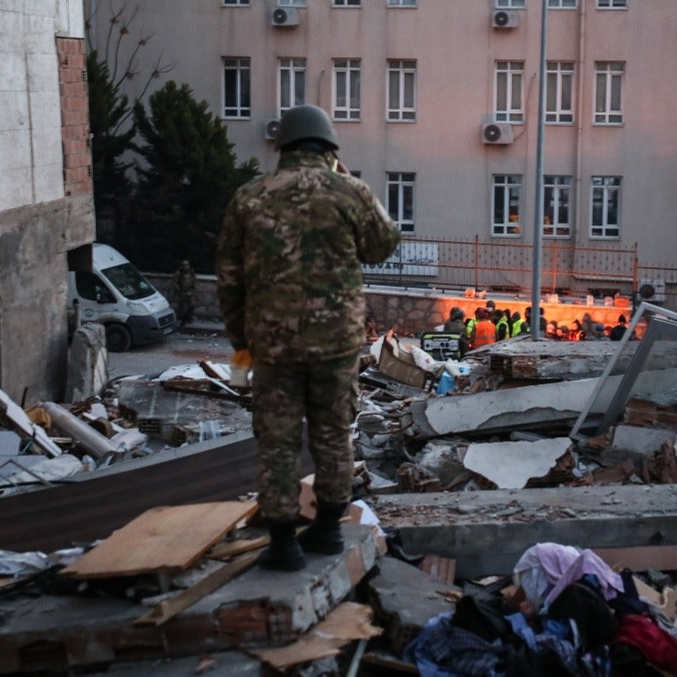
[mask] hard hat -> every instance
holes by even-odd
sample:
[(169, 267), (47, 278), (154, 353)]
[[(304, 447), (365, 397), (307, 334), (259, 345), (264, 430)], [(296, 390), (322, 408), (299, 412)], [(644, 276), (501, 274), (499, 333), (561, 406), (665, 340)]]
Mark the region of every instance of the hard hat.
[(275, 149), (279, 150), (289, 145), (302, 140), (317, 140), (325, 142), (335, 150), (339, 149), (337, 136), (329, 116), (321, 107), (305, 104), (290, 109), (283, 114), (278, 132), (275, 141)]

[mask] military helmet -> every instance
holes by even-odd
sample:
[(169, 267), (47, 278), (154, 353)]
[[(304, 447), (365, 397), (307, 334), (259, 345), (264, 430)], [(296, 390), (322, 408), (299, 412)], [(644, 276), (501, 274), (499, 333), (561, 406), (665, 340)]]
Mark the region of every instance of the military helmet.
[(313, 105), (305, 104), (290, 109), (283, 114), (278, 132), (275, 141), (275, 149), (279, 150), (293, 143), (304, 140), (317, 140), (325, 142), (335, 150), (339, 149), (337, 136), (329, 116), (322, 108)]

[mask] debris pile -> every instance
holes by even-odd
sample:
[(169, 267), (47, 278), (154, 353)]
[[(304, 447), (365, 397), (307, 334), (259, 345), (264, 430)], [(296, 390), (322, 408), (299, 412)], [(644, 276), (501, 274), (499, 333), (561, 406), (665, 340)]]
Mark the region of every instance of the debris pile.
[(173, 448), (225, 437), (250, 430), (249, 395), (245, 390), (234, 390), (229, 387), (229, 367), (204, 361), (197, 365), (176, 367), (155, 377), (126, 377), (108, 383), (102, 396), (93, 396), (86, 400), (64, 405), (46, 402), (24, 411), (0, 390), (0, 494), (6, 495), (50, 486), (80, 473), (96, 471)]

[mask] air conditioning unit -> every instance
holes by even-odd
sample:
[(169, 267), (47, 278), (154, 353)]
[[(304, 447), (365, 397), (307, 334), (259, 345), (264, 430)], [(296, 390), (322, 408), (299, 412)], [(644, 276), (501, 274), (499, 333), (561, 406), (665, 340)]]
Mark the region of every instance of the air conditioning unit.
[(653, 303), (660, 303), (666, 301), (666, 285), (665, 280), (655, 279), (640, 279), (638, 289), (638, 300)]
[(502, 10), (497, 10), (493, 12), (492, 19), (492, 26), (495, 28), (502, 28), (507, 29), (516, 28), (519, 24), (519, 17), (517, 13), (513, 12), (509, 12)]
[(277, 119), (272, 119), (265, 122), (264, 131), (264, 136), (266, 140), (274, 140), (278, 133), (280, 124), (280, 120), (276, 118)]
[(276, 7), (271, 14), (271, 24), (275, 27), (294, 27), (299, 25), (299, 14), (297, 9), (288, 7)]
[(488, 144), (505, 145), (513, 143), (514, 139), (513, 129), (511, 124), (506, 122), (491, 122), (482, 124), (482, 139), (483, 143)]

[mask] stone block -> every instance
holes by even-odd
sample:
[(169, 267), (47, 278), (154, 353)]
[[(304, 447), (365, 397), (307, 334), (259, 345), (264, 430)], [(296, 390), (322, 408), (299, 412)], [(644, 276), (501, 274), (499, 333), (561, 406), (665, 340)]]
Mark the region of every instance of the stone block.
[(62, 165), (60, 161), (52, 164), (45, 164), (35, 167), (34, 173), (35, 191), (35, 199), (36, 203), (53, 201), (64, 197), (64, 191), (62, 175)]
[[(31, 148), (30, 129), (23, 129), (9, 130), (0, 132), (0, 171), (4, 173), (6, 170), (22, 169), (30, 171), (31, 163)], [(12, 176), (8, 177), (4, 174), (3, 183), (18, 183), (19, 179)]]
[(0, 91), (5, 91), (26, 92), (28, 77), (25, 58), (23, 58), (23, 54), (9, 51), (4, 44), (0, 44)]
[(0, 91), (0, 132), (5, 131), (28, 129), (29, 123), (28, 97), (25, 92), (5, 91)]

